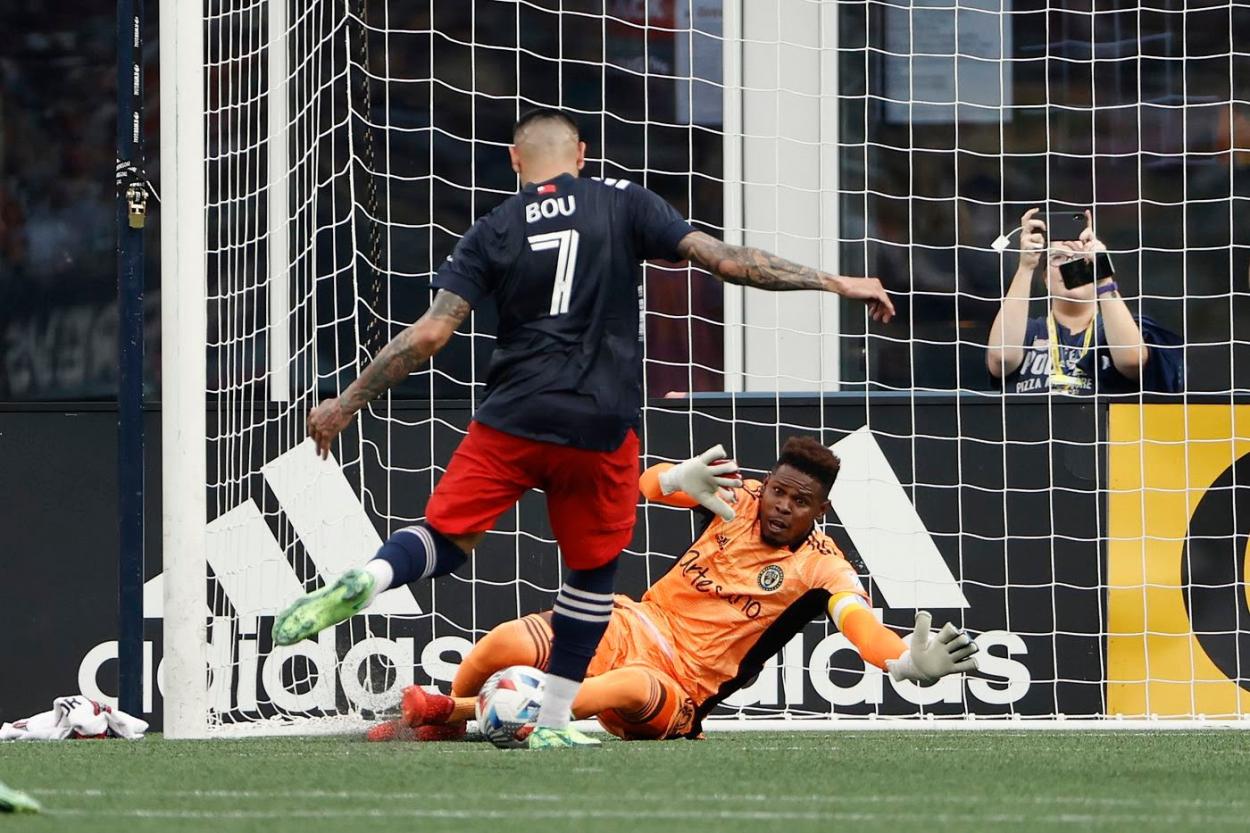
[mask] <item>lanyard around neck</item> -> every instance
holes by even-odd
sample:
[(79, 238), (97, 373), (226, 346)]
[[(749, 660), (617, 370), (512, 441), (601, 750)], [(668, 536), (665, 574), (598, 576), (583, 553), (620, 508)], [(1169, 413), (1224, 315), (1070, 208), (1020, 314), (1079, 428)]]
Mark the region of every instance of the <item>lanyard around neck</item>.
[[(1048, 338), (1048, 344), (1051, 362), (1051, 374), (1048, 381), (1051, 388), (1057, 388), (1070, 389), (1078, 384), (1078, 379), (1066, 373), (1061, 363), (1061, 353), (1054, 313), (1050, 311), (1047, 316)], [(1080, 354), (1074, 363), (1074, 367), (1082, 361), (1092, 345), (1097, 319), (1097, 310), (1085, 332)]]

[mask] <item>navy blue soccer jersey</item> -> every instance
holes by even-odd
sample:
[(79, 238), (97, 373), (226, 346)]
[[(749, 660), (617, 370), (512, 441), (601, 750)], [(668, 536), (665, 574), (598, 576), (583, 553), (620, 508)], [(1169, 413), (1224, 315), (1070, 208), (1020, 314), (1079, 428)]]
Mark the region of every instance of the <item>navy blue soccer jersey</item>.
[(477, 421), (516, 436), (593, 450), (616, 450), (631, 427), (638, 427), (641, 404), (642, 349), (640, 319), (642, 260), (678, 260), (677, 245), (693, 229), (664, 199), (630, 181), (585, 179), (564, 174), (549, 181), (530, 184), (474, 223), (436, 274), (432, 286), (451, 291), (473, 305), (493, 294), (499, 313), (497, 340), (490, 364), (485, 398), (475, 414)]
[(1090, 343), (1086, 344), (1087, 334), (1083, 332), (1073, 332), (1056, 322), (1056, 333), (1059, 343), (1057, 351), (1053, 351), (1049, 339), (1048, 325), (1045, 316), (1028, 319), (1024, 341), (1024, 355), (1020, 366), (1004, 379), (1004, 390), (1010, 393), (1043, 392), (1050, 390), (1050, 376), (1055, 372), (1054, 361), (1054, 352), (1058, 353), (1061, 373), (1072, 380), (1062, 388), (1070, 393), (1092, 393), (1094, 389), (1093, 378), (1080, 364), (1085, 352), (1093, 346), (1094, 334), (1089, 334)]

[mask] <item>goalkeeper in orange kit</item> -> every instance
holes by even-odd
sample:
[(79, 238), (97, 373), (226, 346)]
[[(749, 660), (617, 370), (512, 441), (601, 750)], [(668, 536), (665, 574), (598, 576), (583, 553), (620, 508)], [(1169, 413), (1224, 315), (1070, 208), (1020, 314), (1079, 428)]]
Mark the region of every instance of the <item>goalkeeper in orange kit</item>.
[[(896, 679), (930, 683), (946, 675), (975, 670), (977, 645), (952, 623), (931, 636), (929, 614), (921, 610), (909, 644), (875, 619), (856, 574), (831, 538), (816, 528), (816, 520), (829, 509), (827, 497), (839, 470), (839, 458), (813, 438), (800, 436), (788, 439), (771, 473), (762, 482), (737, 480), (737, 463), (718, 460), (725, 455), (720, 445), (682, 463), (654, 465), (640, 477), (640, 490), (648, 500), (709, 511), (710, 523), (688, 551), (637, 601), (617, 595), (608, 627), (572, 706), (575, 718), (597, 717), (606, 730), (624, 739), (654, 739), (698, 736), (703, 719), (726, 698), (754, 678), (770, 658), (813, 618), (825, 611), (866, 661), (886, 670)], [(458, 669), (450, 696), (429, 693), (415, 685), (404, 690), (403, 717), (371, 728), (369, 738), (452, 739), (463, 736), (480, 687), (494, 671), (517, 664), (545, 668), (552, 639), (549, 612), (527, 616), (496, 627), (475, 645)]]

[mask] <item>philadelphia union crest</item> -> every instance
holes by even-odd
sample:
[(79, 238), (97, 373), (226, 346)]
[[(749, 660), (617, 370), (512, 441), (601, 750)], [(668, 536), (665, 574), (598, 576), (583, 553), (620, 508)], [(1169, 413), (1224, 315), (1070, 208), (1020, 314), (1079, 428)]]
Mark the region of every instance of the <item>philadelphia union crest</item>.
[(780, 587), (784, 579), (784, 572), (780, 566), (776, 565), (769, 565), (762, 570), (758, 575), (757, 580), (759, 586), (765, 591), (770, 592), (774, 591)]

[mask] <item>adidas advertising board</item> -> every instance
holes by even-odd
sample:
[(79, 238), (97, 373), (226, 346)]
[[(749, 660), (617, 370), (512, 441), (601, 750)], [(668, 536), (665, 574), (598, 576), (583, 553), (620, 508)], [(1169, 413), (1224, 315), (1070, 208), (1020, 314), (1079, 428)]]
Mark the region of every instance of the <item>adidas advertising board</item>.
[[(1093, 403), (1065, 403), (1050, 414), (1044, 402), (1008, 406), (954, 405), (950, 399), (865, 405), (863, 397), (801, 400), (698, 404), (693, 422), (695, 447), (720, 442), (732, 416), (734, 452), (747, 470), (766, 470), (778, 440), (776, 425), (825, 425), (824, 437), (844, 460), (827, 529), (860, 571), (881, 619), (905, 632), (919, 607), (966, 627), (981, 647), (981, 673), (925, 687), (899, 683), (865, 664), (826, 621), (811, 622), (753, 681), (720, 708), (763, 716), (783, 707), (803, 713), (877, 714), (1094, 715), (1102, 713), (1105, 627), (1098, 541), (1100, 512), (1095, 484), (1105, 462), (1093, 452), (1096, 426)], [(211, 664), (218, 670), (210, 684), (211, 706), (228, 720), (286, 713), (323, 714), (388, 707), (408, 682), (448, 684), (472, 639), (505, 619), (550, 606), (560, 567), (539, 494), (527, 496), (518, 512), (500, 520), (505, 533), (519, 524), (530, 536), (491, 535), (463, 575), (387, 593), (374, 610), (298, 646), (274, 651), (269, 635), (273, 615), (317, 576), (332, 576), (370, 556), (385, 530), (372, 493), (362, 504), (359, 482), (373, 475), (342, 471), (299, 448), (254, 465), (269, 503), (241, 499), (211, 520), (206, 620)], [(688, 513), (644, 507), (632, 552), (651, 550), (649, 558), (626, 554), (617, 589), (636, 596), (686, 548), (693, 534)], [(113, 615), (73, 625), (99, 637), (70, 657), (48, 656), (43, 662), (65, 665), (84, 694), (108, 701), (115, 685)], [(147, 629), (144, 713), (159, 722), (162, 688), (161, 577), (156, 573), (144, 588)], [(690, 453), (690, 415), (651, 411), (646, 427), (648, 452), (665, 459)], [(428, 488), (394, 487), (391, 506), (419, 516)], [(392, 459), (420, 458), (422, 441), (396, 439)], [(445, 464), (457, 435), (449, 431), (432, 454)], [(761, 593), (786, 580), (784, 575), (760, 575)], [(542, 577), (533, 587), (515, 582), (518, 571)], [(1071, 441), (1046, 445), (1047, 431)], [(103, 518), (116, 512), (103, 494)], [(149, 566), (160, 556), (149, 549)]]

